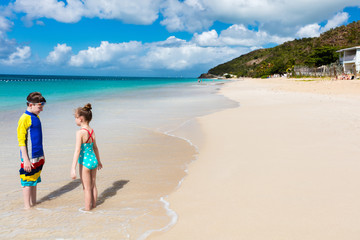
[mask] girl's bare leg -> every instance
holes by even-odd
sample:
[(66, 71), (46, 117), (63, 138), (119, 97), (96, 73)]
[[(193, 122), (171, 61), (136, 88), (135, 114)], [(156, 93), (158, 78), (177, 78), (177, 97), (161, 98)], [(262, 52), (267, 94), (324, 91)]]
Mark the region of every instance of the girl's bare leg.
[(82, 169), (83, 167), (80, 163), (79, 166), (79, 172), (80, 178), (83, 188), (84, 191), (84, 184), (82, 176)]
[(85, 211), (90, 211), (92, 207), (92, 200), (93, 196), (92, 191), (92, 185), (91, 172), (92, 171), (87, 168), (82, 166), (81, 175), (82, 182), (83, 184), (85, 199)]
[(92, 208), (95, 208), (97, 203), (97, 199), (98, 193), (96, 185), (96, 178), (97, 168), (92, 170), (91, 170), (92, 186)]

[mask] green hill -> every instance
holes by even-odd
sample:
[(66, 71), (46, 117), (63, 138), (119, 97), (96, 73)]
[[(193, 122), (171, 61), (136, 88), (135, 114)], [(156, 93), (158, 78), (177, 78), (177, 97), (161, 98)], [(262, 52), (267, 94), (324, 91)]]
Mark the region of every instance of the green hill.
[(284, 73), (289, 69), (292, 69), (296, 65), (300, 65), (312, 67), (326, 65), (335, 62), (338, 58), (337, 50), (360, 45), (360, 21), (357, 21), (344, 26), (337, 27), (321, 34), (319, 37), (298, 39), (284, 43), (272, 48), (256, 50), (210, 69), (207, 74), (221, 76), (227, 73), (239, 76), (258, 77), (275, 74)]

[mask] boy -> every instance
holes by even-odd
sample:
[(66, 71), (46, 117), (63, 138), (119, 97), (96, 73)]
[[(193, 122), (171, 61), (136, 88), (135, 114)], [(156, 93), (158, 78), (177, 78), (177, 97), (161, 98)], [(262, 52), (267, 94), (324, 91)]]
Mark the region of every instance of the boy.
[(45, 98), (38, 92), (31, 92), (27, 98), (27, 110), (20, 118), (18, 123), (17, 134), (20, 148), (21, 166), (20, 171), (21, 184), (23, 188), (24, 205), (25, 209), (29, 209), (36, 204), (36, 189), (37, 183), (41, 182), (40, 174), (45, 161), (42, 140), (42, 131), (40, 119), (38, 116), (46, 102)]

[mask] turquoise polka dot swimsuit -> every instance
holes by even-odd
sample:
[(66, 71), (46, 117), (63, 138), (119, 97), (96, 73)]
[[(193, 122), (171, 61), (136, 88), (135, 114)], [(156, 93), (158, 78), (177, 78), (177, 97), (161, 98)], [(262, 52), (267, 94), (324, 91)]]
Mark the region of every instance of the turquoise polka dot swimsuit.
[(86, 129), (85, 128), (81, 128), (89, 133), (89, 137), (87, 141), (81, 145), (81, 148), (78, 160), (78, 163), (82, 165), (91, 170), (97, 168), (98, 164), (98, 161), (94, 152), (93, 147), (93, 142), (89, 143), (90, 138), (91, 139), (93, 140), (92, 136), (93, 132), (93, 129), (91, 133)]

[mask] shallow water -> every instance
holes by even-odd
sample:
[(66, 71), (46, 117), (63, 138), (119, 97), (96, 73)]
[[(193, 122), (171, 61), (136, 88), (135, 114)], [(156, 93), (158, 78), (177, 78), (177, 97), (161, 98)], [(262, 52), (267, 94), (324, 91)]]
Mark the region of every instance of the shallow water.
[[(163, 198), (176, 189), (186, 174), (187, 165), (196, 158), (196, 148), (185, 139), (171, 135), (173, 130), (188, 123), (195, 129), (196, 125), (192, 119), (224, 108), (234, 107), (236, 104), (215, 93), (221, 83), (210, 81), (200, 84), (195, 80), (186, 82), (160, 85), (116, 91), (101, 92), (79, 96), (62, 101), (49, 101), (40, 115), (43, 126), (46, 162), (42, 174), (42, 182), (38, 186), (38, 206), (28, 211), (23, 210), (22, 194), (18, 174), (19, 162), (16, 135), (17, 120), (24, 110), (20, 108), (0, 111), (0, 121), (3, 134), (0, 138), (0, 144), (4, 147), (0, 159), (4, 172), (1, 197), (4, 203), (0, 207), (0, 238), (12, 238), (21, 237), (43, 239), (100, 239), (144, 239), (154, 231), (163, 231), (176, 221), (177, 216), (167, 205)], [(83, 212), (83, 193), (80, 180), (70, 180), (70, 170), (74, 148), (76, 126), (74, 122), (73, 109), (90, 101), (93, 106), (93, 120), (91, 124), (95, 131), (104, 168), (97, 175), (97, 183), (99, 195), (98, 207), (90, 212)]]

